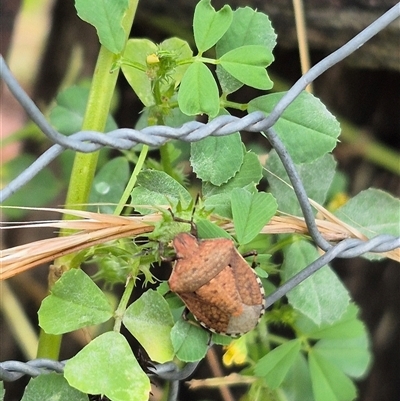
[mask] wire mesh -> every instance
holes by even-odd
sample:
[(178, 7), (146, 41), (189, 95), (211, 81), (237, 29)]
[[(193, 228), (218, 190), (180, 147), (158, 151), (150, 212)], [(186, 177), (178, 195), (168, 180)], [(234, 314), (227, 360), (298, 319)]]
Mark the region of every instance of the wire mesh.
[[(206, 124), (198, 122), (190, 122), (178, 128), (162, 126), (153, 126), (138, 130), (124, 128), (115, 130), (106, 134), (92, 131), (81, 131), (67, 137), (54, 130), (34, 103), (23, 90), (8, 68), (2, 56), (0, 56), (0, 75), (15, 97), (31, 118), (55, 145), (45, 152), (21, 174), (0, 191), (0, 201), (2, 202), (23, 186), (66, 149), (87, 153), (95, 151), (105, 146), (117, 149), (129, 149), (139, 143), (155, 146), (159, 146), (172, 139), (178, 139), (190, 142), (197, 141), (210, 135), (215, 136), (228, 135), (241, 130), (253, 132), (263, 132), (279, 156), (287, 172), (303, 212), (308, 229), (314, 241), (326, 253), (289, 280), (266, 298), (266, 309), (289, 291), (335, 258), (353, 258), (369, 252), (386, 252), (400, 247), (400, 238), (389, 235), (379, 235), (367, 241), (356, 239), (346, 239), (335, 245), (329, 244), (318, 231), (307, 195), (291, 158), (280, 139), (272, 128), (285, 110), (306, 87), (325, 71), (351, 54), (371, 38), (400, 16), (400, 3), (398, 3), (346, 44), (314, 66), (303, 76), (299, 79), (279, 102), (267, 118), (262, 112), (254, 112), (240, 119), (232, 116), (221, 116)], [(25, 374), (33, 377), (53, 371), (62, 373), (66, 361), (61, 362), (45, 359), (36, 359), (25, 363), (17, 361), (0, 362), (0, 380), (15, 381)], [(177, 383), (189, 377), (197, 367), (198, 363), (189, 363), (181, 369), (171, 362), (150, 367), (151, 374), (172, 382), (169, 400), (177, 400)]]

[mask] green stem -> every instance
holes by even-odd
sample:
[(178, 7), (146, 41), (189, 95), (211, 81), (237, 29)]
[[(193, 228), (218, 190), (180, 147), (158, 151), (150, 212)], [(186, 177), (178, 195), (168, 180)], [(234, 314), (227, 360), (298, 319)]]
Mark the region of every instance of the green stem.
[[(88, 130), (103, 131), (105, 127), (107, 118), (119, 71), (119, 67), (115, 68), (115, 61), (119, 57), (102, 46), (100, 50), (93, 78), (87, 106), (82, 127), (82, 130)], [(65, 205), (66, 208), (83, 208), (88, 201), (91, 188), (97, 164), (98, 156), (98, 152), (88, 154), (77, 153), (74, 162)], [(126, 36), (126, 41), (129, 35), (138, 4), (138, 0), (130, 0), (129, 7), (122, 23)], [(72, 259), (73, 255), (68, 255), (66, 258), (60, 258), (59, 263), (68, 265), (68, 262)]]
[(122, 59), (122, 60), (121, 64), (127, 66), (134, 68), (140, 71), (145, 72), (147, 71), (147, 67), (146, 66), (139, 63), (134, 62), (125, 60), (126, 59)]
[[(113, 54), (103, 46), (101, 46), (94, 73), (85, 114), (82, 126), (82, 130), (104, 131), (106, 120), (109, 112), (111, 100), (114, 92), (119, 70), (119, 68), (115, 68), (115, 62), (118, 56)], [(88, 201), (91, 188), (97, 164), (98, 156), (98, 152), (88, 154), (77, 153), (75, 157), (65, 204), (65, 208), (77, 208), (82, 209)], [(41, 330), (39, 338), (38, 352), (37, 354), (38, 358), (47, 358), (58, 359), (62, 336), (60, 335), (50, 335)], [(138, 4), (138, 0), (130, 0), (129, 7), (122, 22), (127, 41), (129, 35)], [(69, 264), (75, 255), (71, 254), (60, 258), (55, 261), (54, 265), (69, 270)], [(61, 231), (60, 235), (65, 235), (65, 231)]]
[(276, 344), (283, 344), (289, 341), (290, 340), (286, 338), (281, 336), (276, 335), (269, 333), (268, 334), (268, 340), (273, 343)]
[(353, 148), (357, 150), (357, 153), (366, 159), (380, 166), (397, 175), (400, 175), (399, 160), (399, 153), (394, 150), (375, 140), (371, 140), (353, 125), (345, 120), (341, 119), (340, 120), (342, 130), (340, 138), (342, 140), (347, 144), (351, 144)]
[(41, 328), (39, 339), (37, 354), (37, 358), (47, 358), (51, 359), (58, 360), (60, 347), (61, 347), (62, 335), (54, 335), (45, 333)]
[[(115, 60), (115, 55), (102, 46), (100, 50), (94, 74), (85, 115), (83, 121), (82, 130), (103, 131), (109, 111), (110, 104), (118, 75), (118, 69), (111, 73), (110, 72)], [(84, 204), (88, 202), (91, 187), (96, 169), (99, 151), (87, 154), (77, 153), (74, 160), (66, 201), (66, 208), (84, 208)]]
[(120, 200), (114, 212), (115, 215), (120, 215), (136, 183), (138, 175), (142, 168), (147, 155), (149, 149), (148, 145), (143, 145), (142, 149), (135, 167), (133, 172), (128, 183)]
[(242, 110), (242, 111), (247, 110), (248, 106), (247, 104), (239, 103), (227, 100), (225, 97), (225, 99), (221, 98), (220, 105), (221, 103), (221, 107), (227, 108), (231, 108), (235, 109)]
[(125, 288), (124, 292), (122, 296), (119, 304), (114, 314), (115, 320), (115, 322), (113, 330), (117, 332), (119, 332), (121, 328), (122, 320), (128, 304), (131, 295), (134, 288), (135, 282), (135, 278), (131, 276), (128, 276), (128, 281)]
[(303, 235), (293, 235), (291, 236), (285, 236), (283, 237), (277, 242), (272, 246), (270, 248), (268, 251), (270, 254), (274, 254), (279, 251), (280, 251), (285, 248), (285, 247), (303, 239), (307, 238), (307, 236)]
[(188, 64), (192, 64), (196, 58), (197, 57), (193, 57), (186, 59), (182, 60), (178, 60), (176, 63), (176, 66), (179, 66)]
[(179, 176), (175, 171), (172, 165), (171, 159), (170, 156), (170, 148), (168, 147), (173, 146), (169, 143), (166, 143), (159, 148), (160, 153), (160, 157), (161, 163), (163, 167), (164, 172), (166, 173), (176, 180), (176, 181), (181, 182), (181, 180)]
[(194, 58), (198, 60), (196, 61), (202, 61), (200, 62), (216, 65), (220, 63), (220, 61), (215, 59), (199, 56), (197, 56)]

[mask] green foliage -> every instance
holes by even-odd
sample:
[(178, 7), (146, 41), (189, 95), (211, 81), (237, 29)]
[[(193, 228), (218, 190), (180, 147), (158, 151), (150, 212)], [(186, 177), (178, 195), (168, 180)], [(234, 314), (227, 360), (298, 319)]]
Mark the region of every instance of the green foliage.
[(113, 53), (119, 53), (123, 50), (125, 43), (125, 34), (122, 25), (122, 20), (129, 5), (129, 0), (121, 0), (105, 1), (99, 2), (95, 0), (75, 0), (75, 4), (79, 17), (83, 20), (89, 23), (95, 27), (99, 38), (100, 43)]
[[(257, 45), (263, 47), (264, 53), (266, 48), (270, 53), (268, 55), (271, 59), (268, 63), (272, 62), (272, 50), (275, 46), (276, 42), (276, 35), (267, 16), (248, 7), (236, 9), (233, 15), (233, 20), (231, 26), (222, 38), (218, 42), (216, 46), (216, 54), (218, 58), (235, 49), (239, 49), (243, 46), (253, 46)], [(240, 80), (235, 78), (224, 69), (222, 64), (218, 64), (216, 71), (221, 86), (222, 92), (228, 94), (234, 92), (242, 86), (245, 81)], [(261, 81), (256, 83), (258, 87), (262, 82), (271, 83), (262, 75)], [(258, 73), (264, 75), (259, 69), (257, 69)]]
[(271, 23), (267, 15), (261, 12), (254, 10), (249, 7), (245, 7), (243, 8), (239, 8), (233, 12), (233, 19), (229, 28), (221, 39), (216, 43), (216, 49), (217, 57), (220, 57), (231, 50), (245, 46), (254, 45), (258, 45), (271, 50), (276, 46), (276, 35), (271, 25)]
[(227, 238), (232, 239), (232, 238), (227, 232), (217, 225), (208, 220), (197, 220), (196, 223), (197, 230), (199, 237), (203, 239), (212, 238)]
[(210, 71), (204, 63), (197, 61), (191, 64), (183, 78), (179, 91), (178, 98), (179, 106), (182, 112), (188, 115), (208, 114), (210, 117), (214, 117), (218, 114), (219, 108), (219, 97), (217, 85)]
[(353, 383), (341, 370), (324, 358), (317, 352), (310, 352), (309, 359), (310, 374), (312, 383), (314, 396), (316, 401), (343, 401), (356, 399), (356, 389)]
[(88, 396), (75, 388), (71, 387), (63, 375), (55, 373), (50, 373), (48, 374), (44, 374), (30, 380), (26, 388), (21, 401), (41, 401), (45, 400), (52, 401), (87, 401), (89, 400)]
[(358, 338), (353, 338), (323, 339), (319, 341), (314, 348), (315, 352), (321, 357), (328, 360), (340, 369), (347, 375), (354, 378), (361, 378), (366, 372), (371, 358), (368, 352), (368, 339), (365, 335)]
[(173, 359), (174, 353), (170, 337), (171, 330), (174, 324), (171, 312), (165, 299), (157, 291), (149, 290), (136, 301), (129, 306), (124, 314), (123, 323), (131, 333), (140, 343), (144, 348), (148, 354), (151, 360), (160, 363), (168, 362)]
[(150, 391), (150, 381), (139, 365), (135, 357), (132, 353), (130, 346), (125, 337), (114, 331), (110, 331), (103, 334), (93, 340), (77, 354), (66, 363), (64, 373), (65, 377), (70, 385), (85, 393), (94, 394), (103, 394), (115, 401), (143, 401), (148, 399)]
[(297, 356), (290, 367), (280, 387), (283, 391), (288, 401), (295, 401), (299, 400), (306, 401), (315, 401), (313, 393), (311, 379), (309, 369), (308, 362), (306, 358), (303, 353), (298, 353)]
[(143, 273), (145, 284), (150, 283), (154, 283), (153, 277), (149, 271), (147, 263), (142, 263), (149, 257), (143, 251), (143, 246), (138, 245), (128, 239), (120, 240), (117, 242), (112, 242), (106, 245), (95, 247), (87, 251), (83, 251), (77, 255), (75, 259), (78, 265), (84, 262), (92, 263), (96, 264), (98, 271), (91, 277), (96, 281), (104, 280), (107, 287), (111, 287), (116, 284), (125, 284), (128, 277)]
[(93, 211), (96, 211), (107, 214), (112, 214), (122, 195), (129, 178), (129, 164), (125, 157), (118, 157), (111, 160), (102, 167), (97, 174), (94, 180), (91, 193), (89, 199), (89, 204), (99, 204), (99, 206), (92, 206)]
[(128, 82), (144, 105), (148, 107), (153, 105), (163, 103), (159, 95), (168, 93), (171, 84), (174, 86), (180, 83), (181, 79), (188, 67), (188, 64), (178, 65), (180, 61), (192, 58), (192, 52), (188, 44), (184, 41), (178, 38), (171, 38), (164, 41), (159, 46), (147, 39), (129, 39), (125, 48), (122, 60), (122, 70)]
[(200, 141), (191, 144), (191, 165), (198, 178), (205, 182), (209, 182), (218, 187), (227, 182), (239, 171), (242, 165), (244, 157), (241, 139), (239, 132), (231, 135), (223, 137), (216, 137), (210, 136)]
[[(277, 282), (287, 280), (318, 258), (319, 252), (304, 237), (288, 235), (277, 237), (260, 232), (278, 212), (301, 216), (301, 211), (286, 173), (275, 151), (263, 150), (263, 159), (242, 142), (238, 131), (232, 135), (206, 138), (188, 145), (170, 141), (159, 149), (160, 161), (147, 158), (147, 145), (140, 146), (104, 163), (97, 173), (92, 186), (90, 200), (101, 213), (114, 213), (116, 204), (128, 204), (123, 213), (139, 212), (145, 214), (160, 212), (161, 220), (154, 224), (154, 232), (134, 240), (128, 239), (103, 244), (75, 255), (67, 269), (88, 261), (97, 263), (99, 270), (92, 278), (79, 269), (67, 270), (52, 288), (39, 309), (39, 324), (45, 332), (55, 335), (114, 320), (114, 330), (100, 334), (65, 364), (65, 377), (53, 374), (32, 379), (22, 400), (57, 399), (87, 400), (87, 394), (104, 394), (113, 401), (143, 401), (148, 399), (151, 382), (138, 363), (127, 341), (119, 332), (122, 323), (146, 351), (152, 361), (161, 363), (176, 360), (191, 362), (205, 358), (211, 335), (190, 317), (188, 321), (182, 319), (183, 302), (169, 291), (167, 282), (160, 283), (156, 291), (148, 288), (138, 300), (128, 304), (134, 287), (144, 275), (143, 286), (156, 282), (151, 265), (172, 254), (170, 242), (178, 232), (191, 230), (191, 221), (196, 224), (199, 238), (225, 237), (234, 240), (241, 252), (258, 251), (258, 257), (253, 259), (267, 294), (273, 291)], [(276, 35), (267, 16), (248, 7), (233, 10), (227, 5), (216, 12), (209, 0), (201, 0), (196, 7), (193, 22), (195, 57), (187, 41), (173, 37), (157, 44), (147, 39), (132, 38), (126, 42), (122, 22), (130, 4), (127, 0), (101, 2), (76, 0), (78, 15), (96, 27), (100, 43), (113, 53), (114, 73), (120, 65), (123, 74), (144, 107), (137, 128), (141, 129), (154, 124), (177, 127), (203, 113), (209, 121), (233, 108), (249, 112), (260, 110), (268, 116), (285, 93), (269, 93), (242, 104), (229, 101), (228, 96), (244, 85), (264, 90), (273, 88), (267, 69), (274, 59), (272, 52), (276, 42)], [(330, 267), (326, 266), (287, 294), (287, 303), (276, 303), (254, 330), (241, 338), (241, 355), (246, 366), (241, 373), (254, 378), (245, 400), (279, 399), (313, 401), (351, 401), (357, 396), (352, 378), (360, 378), (367, 372), (370, 360), (368, 335), (345, 288)], [(294, 161), (309, 197), (323, 205), (343, 183), (335, 172), (336, 164), (331, 152), (336, 145), (340, 131), (338, 122), (315, 96), (303, 92), (288, 108), (274, 126)], [(382, 191), (371, 189), (360, 193), (336, 212), (337, 216), (369, 237), (382, 233), (399, 235), (399, 201)], [(67, 136), (82, 128), (90, 91), (82, 86), (73, 86), (60, 93), (50, 116), (53, 126)], [(52, 173), (45, 170), (29, 183), (30, 205), (42, 205), (58, 193), (60, 186)], [(106, 286), (122, 283), (126, 285), (118, 307), (112, 306), (104, 292), (92, 280), (104, 280)], [(5, 165), (3, 181), (18, 174), (32, 159), (22, 157)], [(225, 336), (212, 334), (212, 342), (234, 347), (236, 342)], [(292, 335), (284, 338), (273, 335), (276, 325), (285, 326)], [(283, 265), (272, 265), (271, 256), (277, 250), (283, 250)], [(188, 161), (197, 181), (193, 187), (188, 186)], [(9, 202), (14, 205), (26, 205), (17, 193)], [(106, 131), (117, 128), (109, 116)], [(215, 58), (204, 57), (215, 45)], [(263, 181), (263, 167), (268, 182)], [(47, 183), (40, 187), (35, 180)], [(131, 197), (126, 203), (125, 191)]]
[[(45, 205), (54, 200), (61, 190), (63, 186), (57, 179), (53, 172), (49, 169), (44, 169), (37, 174), (33, 179), (28, 182), (24, 188), (24, 191), (18, 191), (1, 204), (4, 206), (27, 206), (27, 193), (30, 207), (40, 207)], [(2, 165), (1, 174), (1, 179), (6, 182), (10, 181), (20, 174), (35, 161), (35, 157), (29, 154), (25, 154), (13, 159)], [(10, 218), (19, 219), (26, 213), (26, 210), (15, 208), (5, 208), (1, 210)], [(46, 186), (42, 184), (46, 182)]]
[(231, 193), (231, 203), (234, 225), (238, 243), (242, 245), (247, 244), (255, 238), (260, 231), (268, 222), (276, 212), (277, 208), (277, 204), (275, 198), (270, 194), (263, 192), (252, 193), (242, 188), (235, 188)]
[(273, 85), (266, 72), (265, 67), (269, 65), (273, 60), (272, 52), (263, 46), (251, 45), (233, 49), (222, 56), (219, 60), (222, 67), (235, 78), (239, 81), (249, 86), (259, 89), (271, 89)]
[[(254, 373), (265, 380), (263, 385), (270, 389), (279, 388), (288, 400), (302, 399), (311, 401), (334, 400), (353, 400), (356, 394), (354, 385), (349, 377), (360, 378), (366, 371), (370, 362), (370, 356), (368, 350), (368, 337), (364, 326), (357, 317), (357, 308), (351, 303), (340, 319), (336, 320), (334, 324), (324, 323), (318, 326), (305, 315), (299, 314), (291, 327), (297, 332), (297, 339), (286, 341), (258, 360), (254, 368)], [(310, 346), (310, 340), (314, 342), (314, 346)]]
[(350, 304), (342, 317), (332, 324), (328, 323), (318, 325), (309, 318), (301, 314), (297, 316), (294, 323), (296, 330), (312, 339), (334, 339), (357, 338), (363, 338), (366, 334), (365, 328), (361, 321), (357, 320), (358, 309), (354, 304)]
[(268, 386), (272, 389), (278, 388), (282, 382), (300, 351), (301, 343), (297, 338), (296, 340), (292, 340), (276, 348), (260, 359), (255, 367), (255, 374), (264, 377)]
[(193, 23), (194, 39), (199, 52), (202, 53), (215, 45), (228, 29), (232, 21), (232, 9), (227, 5), (217, 12), (215, 10), (211, 5), (211, 0), (201, 0), (197, 5), (195, 10)]
[[(274, 128), (280, 137), (295, 163), (306, 163), (311, 162), (333, 150), (336, 145), (337, 139), (340, 133), (340, 126), (336, 119), (316, 97), (304, 91), (301, 95), (294, 100), (274, 126)], [(262, 111), (267, 115), (271, 112), (280, 99), (286, 94), (284, 93), (276, 93), (258, 97), (249, 102), (248, 112), (259, 110)]]
[[(64, 273), (52, 288), (49, 296), (44, 299), (38, 313), (40, 326), (49, 334), (63, 334), (80, 328), (105, 322), (112, 317), (113, 313), (112, 309), (105, 295), (90, 278), (81, 269), (73, 269)], [(63, 317), (61, 320), (60, 315)]]
[[(81, 130), (82, 125), (89, 96), (89, 88), (83, 84), (79, 86), (72, 86), (59, 93), (56, 98), (56, 105), (52, 109), (50, 115), (50, 121), (55, 128), (61, 133), (65, 135), (70, 135)], [(107, 132), (114, 130), (118, 128), (114, 120), (111, 115), (108, 115), (105, 130)]]
[[(346, 289), (336, 275), (329, 266), (325, 266), (288, 293), (287, 296), (290, 303), (295, 309), (301, 312), (310, 318), (318, 325), (326, 323), (333, 323), (341, 317), (347, 308), (350, 298)], [(314, 246), (305, 241), (297, 241), (286, 248), (284, 252), (284, 262), (282, 266), (282, 277), (286, 281), (304, 268), (318, 258), (318, 252)]]
[(390, 234), (396, 236), (400, 236), (400, 226), (398, 223), (400, 220), (400, 200), (381, 190), (371, 188), (361, 192), (336, 211), (336, 215), (345, 222), (356, 228), (369, 238), (371, 238), (379, 234)]
[[(183, 113), (189, 115), (207, 114), (211, 119), (219, 114), (223, 108), (217, 83), (206, 64), (214, 64), (218, 66), (217, 73), (220, 85), (224, 94), (232, 93), (244, 84), (259, 89), (270, 89), (273, 84), (266, 71), (266, 67), (273, 62), (272, 50), (275, 45), (276, 36), (266, 15), (247, 8), (234, 11), (227, 5), (217, 12), (211, 5), (209, 0), (201, 0), (195, 10), (193, 25), (195, 43), (199, 53), (194, 58), (187, 43), (176, 38), (162, 42), (159, 46), (146, 39), (130, 39), (120, 60), (123, 73), (143, 104), (151, 109), (154, 119), (148, 118), (149, 122), (165, 123), (167, 117), (177, 105)], [(203, 53), (216, 45), (218, 59), (204, 58)], [(238, 28), (232, 25), (232, 21), (236, 21)], [(176, 91), (178, 104), (173, 96)], [(243, 39), (236, 40), (239, 36)], [(157, 111), (153, 108), (157, 105)]]
[[(172, 204), (176, 205), (181, 198), (189, 203), (191, 201), (191, 197), (188, 191), (184, 187), (163, 171), (149, 170), (143, 170), (139, 175), (137, 181), (137, 185), (132, 192), (131, 197), (133, 206), (140, 205), (168, 205)], [(154, 210), (146, 209), (142, 207), (136, 207), (134, 208), (142, 213), (154, 212)]]
[(157, 45), (147, 39), (129, 39), (124, 50), (124, 56), (125, 62), (122, 66), (122, 70), (129, 84), (130, 84), (141, 101), (146, 106), (150, 106), (155, 103), (151, 89), (151, 81), (147, 78), (146, 69), (146, 62), (147, 56), (157, 52)]
[[(216, 195), (230, 194), (233, 189), (238, 188), (245, 188), (251, 191), (255, 190), (255, 186), (259, 183), (262, 177), (262, 167), (256, 154), (252, 152), (244, 153), (243, 162), (239, 171), (229, 180), (225, 184), (219, 185), (215, 185), (208, 181), (204, 181), (202, 184), (202, 192), (206, 199), (206, 200)], [(193, 158), (191, 160), (193, 164)]]
[(171, 331), (171, 338), (174, 350), (174, 351), (179, 359), (185, 362), (190, 362), (197, 361), (205, 357), (208, 348), (209, 334), (200, 327), (182, 319), (180, 319), (175, 324)]
[[(336, 162), (331, 154), (327, 154), (309, 163), (296, 164), (296, 169), (300, 177), (306, 191), (308, 197), (320, 204), (323, 205), (325, 202), (335, 174)], [(271, 192), (278, 202), (278, 207), (280, 211), (294, 215), (302, 216), (302, 212), (300, 206), (285, 169), (276, 152), (272, 150), (265, 165), (267, 177)]]

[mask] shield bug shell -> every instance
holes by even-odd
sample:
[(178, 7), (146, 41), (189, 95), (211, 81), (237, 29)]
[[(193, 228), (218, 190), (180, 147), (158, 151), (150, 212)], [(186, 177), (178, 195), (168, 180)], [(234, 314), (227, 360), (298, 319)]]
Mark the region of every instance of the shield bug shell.
[(264, 312), (265, 301), (263, 288), (260, 280), (235, 247), (231, 240), (223, 238), (200, 240), (188, 233), (179, 233), (172, 242), (176, 252), (176, 261), (171, 275), (168, 282), (171, 290), (179, 296), (199, 323), (210, 331), (235, 337), (243, 334), (253, 329), (258, 323)]

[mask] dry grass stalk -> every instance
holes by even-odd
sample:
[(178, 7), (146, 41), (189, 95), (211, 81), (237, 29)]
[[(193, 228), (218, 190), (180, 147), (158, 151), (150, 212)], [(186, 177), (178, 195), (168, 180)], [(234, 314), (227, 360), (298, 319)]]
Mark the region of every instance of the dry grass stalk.
[(232, 373), (227, 376), (220, 377), (216, 377), (205, 379), (193, 379), (186, 382), (191, 390), (196, 390), (204, 388), (216, 388), (225, 386), (249, 385), (258, 380), (254, 377), (248, 376), (244, 376), (237, 373)]
[[(71, 235), (40, 240), (1, 251), (0, 264), (0, 281), (9, 278), (41, 264), (49, 262), (59, 257), (97, 245), (121, 238), (132, 237), (153, 231), (153, 223), (161, 220), (161, 213), (155, 213), (144, 216), (117, 216), (83, 211), (47, 208), (39, 209), (66, 214), (81, 218), (80, 220), (59, 220), (28, 222), (1, 227), (2, 230), (8, 229), (50, 227), (75, 231)], [(329, 241), (339, 241), (346, 238), (358, 238), (363, 240), (367, 239), (362, 233), (338, 219), (327, 210), (311, 201), (323, 219), (316, 220), (319, 231)], [(261, 232), (271, 234), (290, 233), (309, 234), (304, 219), (294, 216), (282, 216), (274, 216)], [(397, 249), (381, 255), (400, 262), (400, 251)], [(232, 224), (224, 224), (224, 229), (233, 229)]]
[(100, 244), (117, 239), (139, 235), (153, 231), (154, 227), (151, 223), (161, 219), (161, 215), (157, 213), (147, 216), (134, 216), (126, 217), (81, 211), (45, 208), (40, 210), (53, 211), (84, 218), (84, 220), (54, 220), (46, 222), (42, 221), (19, 224), (1, 228), (5, 229), (29, 228), (48, 227), (80, 231), (67, 236), (57, 237), (36, 241), (1, 251), (0, 264), (0, 280), (4, 280), (38, 265), (51, 261), (59, 257), (72, 253)]

